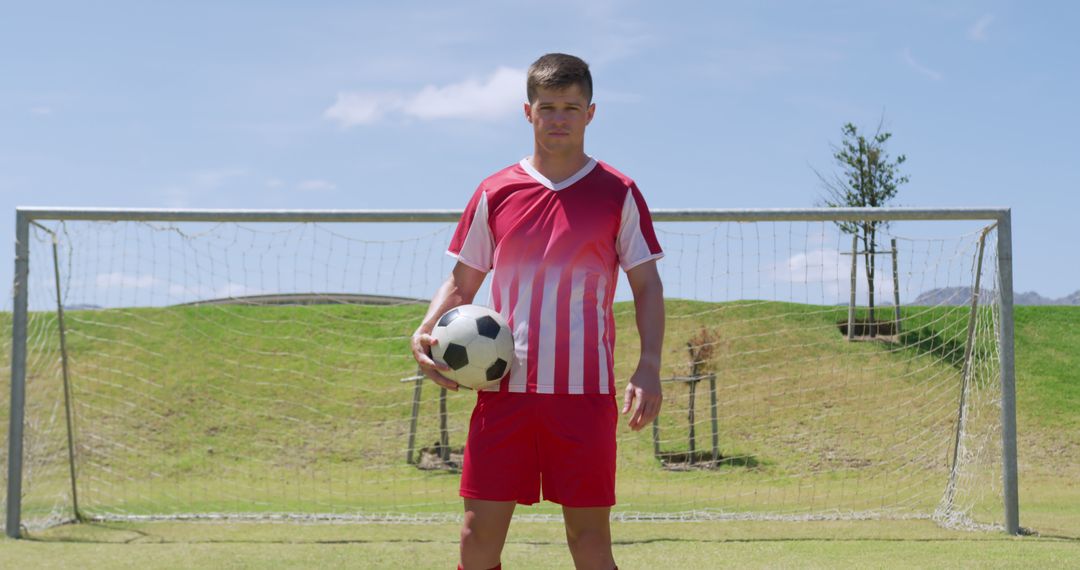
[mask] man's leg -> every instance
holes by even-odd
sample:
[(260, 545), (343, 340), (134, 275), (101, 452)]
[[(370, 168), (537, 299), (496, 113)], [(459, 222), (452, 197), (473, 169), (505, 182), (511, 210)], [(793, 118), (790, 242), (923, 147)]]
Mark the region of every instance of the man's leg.
[(610, 526), (610, 507), (573, 508), (564, 506), (563, 510), (567, 540), (577, 570), (611, 570), (616, 567), (612, 552)]
[(460, 565), (465, 570), (487, 570), (500, 564), (501, 553), (516, 504), (514, 501), (492, 501), (464, 498), (465, 507), (464, 522), (461, 532), (460, 551)]

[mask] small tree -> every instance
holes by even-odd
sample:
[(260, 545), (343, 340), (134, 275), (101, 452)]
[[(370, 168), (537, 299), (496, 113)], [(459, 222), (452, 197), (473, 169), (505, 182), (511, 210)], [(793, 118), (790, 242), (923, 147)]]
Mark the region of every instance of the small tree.
[[(853, 124), (847, 123), (842, 127), (843, 139), (839, 147), (833, 146), (833, 156), (841, 170), (830, 178), (814, 170), (827, 193), (821, 202), (830, 207), (879, 207), (885, 205), (896, 196), (899, 186), (909, 181), (909, 177), (899, 174), (899, 168), (906, 160), (906, 155), (900, 155), (892, 162), (884, 146), (893, 134), (883, 131), (883, 117), (871, 139), (861, 135)], [(876, 237), (878, 227), (887, 227), (887, 222), (871, 220), (856, 222), (838, 222), (839, 227), (846, 233), (856, 235), (862, 243), (869, 295), (870, 336), (876, 335), (874, 289)]]

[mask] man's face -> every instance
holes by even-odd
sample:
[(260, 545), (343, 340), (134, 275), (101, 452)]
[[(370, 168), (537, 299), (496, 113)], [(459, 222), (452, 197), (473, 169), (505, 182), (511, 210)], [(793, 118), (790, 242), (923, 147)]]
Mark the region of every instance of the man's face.
[(590, 122), (595, 111), (595, 105), (589, 103), (576, 84), (561, 90), (539, 89), (534, 102), (524, 104), (525, 117), (533, 126), (535, 139), (538, 145), (550, 153), (560, 154), (580, 150), (584, 148), (584, 135), (586, 127)]

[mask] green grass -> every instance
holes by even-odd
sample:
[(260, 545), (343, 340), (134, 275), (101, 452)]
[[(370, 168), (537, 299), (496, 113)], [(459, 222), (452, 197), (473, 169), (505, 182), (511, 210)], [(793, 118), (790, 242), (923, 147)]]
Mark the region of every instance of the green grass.
[[(1080, 542), (1075, 538), (1049, 537), (1010, 537), (996, 533), (961, 533), (941, 530), (927, 523), (856, 523), (828, 522), (803, 524), (729, 522), (721, 523), (615, 523), (613, 527), (615, 560), (625, 569), (730, 567), (773, 568), (897, 567), (961, 568), (1068, 567), (1080, 556)], [(0, 551), (9, 567), (64, 568), (81, 565), (115, 568), (310, 568), (314, 567), (337, 568), (453, 568), (457, 560), (457, 525), (303, 525), (154, 523), (148, 524), (97, 524), (61, 527), (42, 537), (24, 541), (0, 541)], [(553, 569), (572, 567), (561, 525), (513, 522), (502, 560), (507, 568)]]
[[(82, 460), (104, 468), (154, 475), (153, 484), (129, 484), (119, 491), (100, 481), (85, 481), (86, 500), (121, 501), (125, 512), (375, 510), (391, 507), (395, 496), (415, 494), (431, 498), (409, 508), (414, 514), (456, 509), (456, 475), (420, 472), (401, 461), (412, 387), (397, 380), (413, 372), (406, 336), (423, 307), (216, 307), (70, 312), (72, 365)], [(905, 308), (905, 322), (927, 324), (894, 344), (845, 342), (835, 325), (847, 316), (843, 308), (756, 302), (719, 304), (670, 300), (664, 376), (688, 374), (685, 342), (704, 327), (716, 328), (722, 453), (733, 460), (714, 471), (669, 472), (658, 468), (647, 432), (620, 431), (620, 499), (631, 505), (674, 510), (709, 486), (728, 508), (769, 509), (770, 499), (745, 500), (739, 491), (767, 479), (777, 502), (799, 498), (829, 506), (847, 491), (845, 467), (885, 461), (880, 451), (895, 430), (948, 430), (953, 411), (909, 417), (892, 404), (900, 397), (921, 403), (954, 402), (967, 315), (950, 308)], [(1077, 464), (1080, 418), (1080, 307), (1016, 307), (1016, 342), (1022, 524), (1044, 535), (1013, 540), (998, 534), (945, 531), (926, 521), (850, 523), (620, 523), (615, 526), (620, 567), (701, 566), (703, 560), (757, 566), (889, 565), (899, 556), (912, 566), (1057, 564), (1080, 556), (1080, 468)], [(456, 541), (455, 525), (282, 525), (166, 523), (58, 526), (34, 535), (35, 541), (0, 542), (0, 555), (16, 566), (71, 565), (77, 560), (100, 560), (113, 567), (273, 566), (452, 567)], [(515, 523), (505, 557), (508, 567), (566, 567), (568, 560), (559, 524)], [(686, 451), (686, 385), (669, 385), (661, 430), (665, 451)], [(55, 353), (40, 355), (29, 412), (59, 420), (57, 379)], [(618, 377), (625, 380), (637, 355), (631, 308), (618, 305)], [(460, 445), (472, 396), (460, 393), (449, 398), (453, 445)], [(437, 438), (432, 384), (427, 384), (419, 440), (425, 446)], [(94, 443), (132, 433), (143, 434), (121, 453), (106, 453)], [(63, 491), (64, 468), (38, 474), (38, 490)], [(821, 409), (811, 415), (776, 396), (793, 390)], [(359, 463), (380, 465), (378, 482), (350, 481)], [(789, 475), (794, 467), (832, 473), (807, 486)], [(49, 338), (56, 326), (43, 314), (32, 323), (34, 338)], [(878, 410), (853, 427), (836, 419), (858, 409)], [(699, 384), (697, 418), (708, 418), (707, 384)], [(41, 443), (43, 455), (65, 453), (62, 440)], [(925, 452), (937, 462), (947, 459), (947, 442)], [(697, 450), (709, 446), (709, 431), (699, 426)], [(213, 490), (226, 482), (233, 490), (225, 496)], [(751, 419), (758, 423), (755, 434), (742, 428)], [(9, 331), (9, 316), (0, 314), (0, 327)], [(522, 512), (558, 512), (546, 505)], [(133, 390), (147, 399), (132, 407)], [(261, 477), (251, 484), (252, 465)], [(938, 495), (918, 500), (936, 504)]]
[(1029, 424), (1075, 433), (1080, 429), (1080, 326), (1080, 307), (1033, 306), (1017, 308), (1015, 318), (1017, 366), (1018, 415)]

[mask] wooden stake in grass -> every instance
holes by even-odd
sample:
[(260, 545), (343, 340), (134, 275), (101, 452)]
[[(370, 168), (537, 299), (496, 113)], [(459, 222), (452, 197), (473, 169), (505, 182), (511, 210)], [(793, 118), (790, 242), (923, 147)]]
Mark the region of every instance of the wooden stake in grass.
[[(688, 413), (689, 435), (689, 447), (688, 454), (689, 462), (694, 462), (696, 457), (695, 397), (697, 384), (709, 374), (714, 368), (713, 360), (716, 343), (718, 336), (715, 331), (702, 327), (698, 333), (687, 342), (687, 347), (689, 355), (690, 372)], [(711, 397), (715, 401), (715, 394)]]

